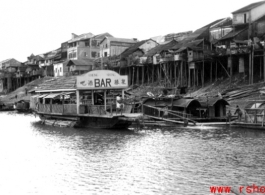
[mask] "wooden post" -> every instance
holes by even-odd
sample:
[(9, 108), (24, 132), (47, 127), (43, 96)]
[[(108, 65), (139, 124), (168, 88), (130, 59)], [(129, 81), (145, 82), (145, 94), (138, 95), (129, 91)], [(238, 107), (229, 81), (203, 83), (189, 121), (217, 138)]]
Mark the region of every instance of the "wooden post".
[(132, 78), (131, 67), (127, 67), (129, 70), (129, 79), (128, 77), (129, 87), (131, 84)]
[(177, 86), (177, 82), (176, 69), (176, 63), (175, 60), (173, 65), (175, 66), (173, 66), (174, 78), (174, 86), (176, 87)]
[(251, 84), (255, 83), (253, 82), (254, 74), (254, 46), (252, 46), (252, 57), (251, 62), (252, 66), (251, 64), (252, 69), (251, 74), (252, 74), (251, 77)]
[(217, 81), (217, 76), (218, 78), (217, 73), (217, 62), (216, 60), (216, 64), (215, 75), (215, 81)]
[(260, 59), (260, 80), (262, 77), (262, 56)]
[[(250, 50), (249, 59), (249, 83), (250, 85), (252, 80), (251, 77), (252, 76), (251, 69), (252, 71), (251, 62), (252, 64), (251, 55), (252, 51), (251, 51)], [(252, 47), (251, 49), (252, 50)]]
[(212, 84), (212, 63), (211, 61), (210, 72), (210, 81)]
[(230, 63), (231, 61), (230, 66), (230, 85), (232, 82), (233, 68), (233, 62), (231, 54), (230, 57)]
[(107, 97), (106, 90), (104, 90), (104, 107), (106, 112), (107, 108), (107, 100), (106, 102)]
[(137, 72), (137, 76), (136, 80), (138, 80), (136, 82), (139, 86), (139, 66), (136, 66)]
[(263, 57), (263, 78), (265, 83), (265, 45), (264, 43), (264, 47), (263, 50), (264, 48)]
[(144, 83), (144, 64), (142, 67), (142, 86)]
[(193, 81), (193, 86), (195, 87), (196, 86), (195, 82), (196, 76), (195, 71), (196, 73), (196, 67), (194, 62), (194, 67), (193, 78), (194, 76)]
[(180, 72), (180, 85), (182, 88), (182, 81), (183, 77), (182, 79), (183, 73), (183, 61), (181, 61)]
[(79, 112), (80, 100), (80, 95), (79, 90), (76, 90), (76, 102), (77, 114), (81, 113)]
[(135, 69), (136, 68), (132, 67), (132, 85), (134, 85), (134, 75)]
[(94, 90), (92, 90), (91, 93), (91, 105), (94, 105)]
[(162, 67), (161, 62), (159, 66), (160, 68), (160, 80), (162, 80)]
[(154, 67), (155, 66), (151, 65), (152, 69), (152, 83), (154, 83)]
[(196, 86), (200, 85), (199, 84), (199, 69), (197, 69), (196, 75), (197, 85)]
[(204, 87), (204, 58), (203, 60), (203, 68), (201, 76), (202, 74), (202, 87)]
[(189, 77), (188, 75), (189, 78), (188, 83), (188, 87), (192, 86), (191, 85), (191, 77), (190, 72), (191, 70), (188, 66), (188, 71)]

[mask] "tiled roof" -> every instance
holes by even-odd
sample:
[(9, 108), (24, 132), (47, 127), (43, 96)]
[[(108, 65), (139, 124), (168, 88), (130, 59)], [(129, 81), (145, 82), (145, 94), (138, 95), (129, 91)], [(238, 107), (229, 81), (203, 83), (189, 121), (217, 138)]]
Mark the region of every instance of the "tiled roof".
[(246, 30), (247, 30), (247, 28), (243, 28), (243, 29), (232, 31), (230, 32), (226, 35), (220, 39), (218, 41), (232, 38), (236, 36), (242, 32)]
[(136, 43), (137, 41), (132, 39), (122, 38), (109, 37), (107, 38), (111, 41), (121, 42), (130, 43)]
[(93, 34), (91, 33), (84, 33), (86, 34), (82, 34), (68, 41), (68, 43), (70, 43), (78, 41), (89, 38), (93, 37)]
[(265, 1), (261, 1), (259, 2), (253, 3), (246, 6), (242, 8), (240, 8), (240, 9), (233, 12), (231, 13), (234, 14), (235, 14), (249, 11), (265, 3)]
[(72, 64), (79, 66), (77, 65), (85, 66), (90, 65), (94, 65), (94, 60), (90, 59), (85, 59), (87, 60), (68, 60), (63, 63), (67, 66), (69, 66), (74, 65)]
[(114, 37), (112, 35), (107, 32), (106, 33), (102, 33), (94, 36), (93, 38), (96, 39), (104, 39), (106, 37)]
[(37, 91), (42, 90), (51, 90), (68, 89), (75, 89), (76, 87), (76, 76), (71, 76), (67, 77), (58, 77), (48, 80), (44, 82), (37, 87), (39, 88), (35, 90)]
[(11, 58), (4, 60), (0, 62), (0, 64), (7, 62), (10, 60), (12, 60), (12, 58)]
[(138, 50), (140, 46), (144, 44), (145, 43), (151, 39), (147, 39), (149, 40), (144, 40), (136, 43), (132, 46), (128, 48), (122, 53), (121, 52), (121, 57), (125, 58), (126, 57)]
[(159, 45), (155, 47), (148, 51), (146, 55), (149, 56), (154, 56), (154, 55), (162, 52), (163, 51), (171, 49), (176, 45), (179, 43), (175, 40), (170, 41), (169, 43), (161, 45)]

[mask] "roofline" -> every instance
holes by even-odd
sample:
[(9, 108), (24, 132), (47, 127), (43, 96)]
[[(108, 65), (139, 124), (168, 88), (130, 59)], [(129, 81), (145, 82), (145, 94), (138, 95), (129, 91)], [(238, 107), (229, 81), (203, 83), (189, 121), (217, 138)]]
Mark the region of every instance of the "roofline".
[(64, 91), (75, 91), (78, 89), (57, 89), (55, 90), (38, 90), (40, 91), (35, 90), (35, 92), (39, 93), (46, 92), (51, 92), (55, 91), (53, 92)]
[[(241, 8), (233, 12), (232, 13), (232, 14), (243, 13), (248, 12), (257, 7), (264, 4), (265, 2), (265, 1), (258, 1), (260, 2), (252, 3)], [(244, 11), (239, 11), (251, 5), (253, 5), (254, 4), (259, 4), (251, 8), (249, 8)]]

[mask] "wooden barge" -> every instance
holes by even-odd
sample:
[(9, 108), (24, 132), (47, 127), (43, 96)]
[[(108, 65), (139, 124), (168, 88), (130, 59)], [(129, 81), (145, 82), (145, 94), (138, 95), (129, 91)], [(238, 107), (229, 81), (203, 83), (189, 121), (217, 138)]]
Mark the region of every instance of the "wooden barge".
[[(122, 129), (127, 128), (143, 114), (140, 113), (136, 114), (131, 112), (132, 106), (120, 104), (117, 100), (120, 95), (124, 99), (124, 89), (128, 88), (128, 77), (119, 75), (118, 73), (108, 70), (95, 70), (79, 76), (73, 79), (71, 85), (68, 83), (61, 83), (59, 87), (57, 82), (51, 82), (50, 87), (44, 87), (41, 89), (37, 89), (35, 95), (31, 96), (30, 102), (30, 106), (38, 116), (39, 115), (43, 122), (46, 120), (58, 120), (75, 121), (75, 127), (101, 128), (114, 129)], [(63, 87), (68, 84), (68, 88)]]

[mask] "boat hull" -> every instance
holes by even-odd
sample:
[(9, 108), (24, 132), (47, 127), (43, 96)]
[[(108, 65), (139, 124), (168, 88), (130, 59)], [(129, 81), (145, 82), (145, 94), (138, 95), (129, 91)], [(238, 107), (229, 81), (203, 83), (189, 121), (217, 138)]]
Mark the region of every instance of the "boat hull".
[(106, 117), (102, 116), (79, 116), (67, 115), (63, 115), (45, 114), (37, 113), (42, 120), (48, 120), (52, 119), (55, 120), (62, 120), (75, 121), (75, 123), (74, 127), (81, 128), (91, 128), (110, 129), (127, 129), (132, 123), (132, 121), (128, 119), (129, 120), (123, 120), (125, 119), (119, 116)]

